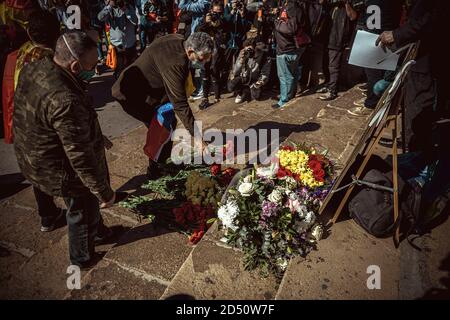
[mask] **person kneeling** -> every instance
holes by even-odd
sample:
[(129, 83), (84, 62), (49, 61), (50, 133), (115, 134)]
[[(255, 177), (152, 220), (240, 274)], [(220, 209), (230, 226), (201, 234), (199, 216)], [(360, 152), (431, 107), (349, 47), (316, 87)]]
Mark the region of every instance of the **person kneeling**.
[(250, 99), (259, 100), (262, 92), (262, 87), (269, 81), (270, 67), (271, 60), (267, 56), (267, 49), (265, 45), (261, 43), (256, 44), (256, 39), (248, 39), (244, 42), (244, 46), (240, 53), (238, 58), (235, 63), (229, 77), (228, 86), (228, 90), (236, 95), (235, 103), (241, 103)]

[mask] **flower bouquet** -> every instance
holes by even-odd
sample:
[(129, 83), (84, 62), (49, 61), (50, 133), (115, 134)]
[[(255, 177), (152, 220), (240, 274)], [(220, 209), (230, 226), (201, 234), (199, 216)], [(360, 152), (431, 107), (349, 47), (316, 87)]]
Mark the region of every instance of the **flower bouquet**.
[(242, 250), (244, 254), (244, 265), (247, 270), (258, 268), (266, 275), (271, 272), (277, 276), (281, 276), (287, 266), (289, 259), (296, 255), (305, 256), (316, 247), (316, 243), (320, 240), (323, 232), (322, 226), (317, 222), (317, 214), (321, 205), (332, 185), (333, 166), (326, 156), (318, 154), (314, 149), (297, 146), (285, 146), (278, 151), (276, 160), (268, 167), (257, 167), (242, 172), (236, 176), (226, 192), (218, 211), (218, 217), (225, 231), (225, 236), (223, 240), (229, 244)]

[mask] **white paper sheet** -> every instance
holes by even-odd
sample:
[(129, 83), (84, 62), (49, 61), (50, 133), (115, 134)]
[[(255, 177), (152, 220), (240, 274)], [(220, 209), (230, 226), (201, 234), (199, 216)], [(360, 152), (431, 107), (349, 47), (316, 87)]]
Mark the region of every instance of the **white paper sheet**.
[(360, 30), (357, 33), (352, 49), (349, 60), (349, 64), (367, 68), (386, 70), (395, 71), (399, 60), (399, 54), (395, 53), (388, 49), (387, 48), (385, 53), (381, 47), (375, 45), (378, 36), (379, 35)]

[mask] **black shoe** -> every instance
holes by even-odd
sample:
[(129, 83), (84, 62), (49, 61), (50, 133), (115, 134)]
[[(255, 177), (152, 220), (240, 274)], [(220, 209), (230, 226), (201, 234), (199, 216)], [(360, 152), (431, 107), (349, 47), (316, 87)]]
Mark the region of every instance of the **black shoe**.
[(64, 216), (65, 216), (66, 210), (62, 209), (59, 209), (60, 212), (56, 218), (52, 219), (52, 221), (48, 222), (41, 221), (41, 226), (40, 231), (43, 232), (50, 232), (54, 230), (59, 220)]
[(160, 167), (157, 162), (151, 161), (150, 160), (149, 166), (148, 166), (146, 175), (149, 180), (156, 180), (162, 177), (163, 175), (163, 173)]
[(282, 107), (277, 103), (275, 104), (274, 104), (270, 107), (273, 109), (278, 110), (276, 109), (281, 109)]
[(319, 97), (320, 100), (325, 101), (329, 101), (334, 100), (339, 96), (335, 93), (330, 91), (320, 96)]
[(207, 99), (203, 99), (199, 106), (199, 110), (204, 110), (210, 106), (209, 100)]
[(77, 266), (83, 271), (87, 271), (91, 269), (97, 265), (97, 263), (101, 261), (105, 255), (107, 253), (103, 252), (100, 252), (102, 253), (94, 253), (91, 258), (91, 259), (85, 262), (80, 262), (82, 263), (76, 262), (71, 262), (72, 265), (76, 265)]
[(99, 229), (96, 236), (95, 235), (94, 241), (95, 245), (99, 245), (107, 243), (114, 239), (114, 238), (125, 231), (124, 227), (119, 225), (118, 226), (114, 226), (109, 228), (103, 225)]

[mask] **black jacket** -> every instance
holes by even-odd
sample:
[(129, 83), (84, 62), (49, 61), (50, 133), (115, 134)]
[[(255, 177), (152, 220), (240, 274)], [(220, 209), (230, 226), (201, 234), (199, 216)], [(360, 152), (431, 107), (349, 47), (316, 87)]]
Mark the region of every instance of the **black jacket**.
[(439, 44), (440, 40), (433, 38), (438, 38), (438, 34), (441, 32), (445, 32), (444, 29), (437, 28), (438, 19), (436, 19), (436, 13), (443, 4), (448, 1), (428, 0), (416, 0), (412, 8), (410, 15), (406, 24), (394, 31), (394, 38), (396, 46), (400, 48), (406, 44), (415, 42), (420, 40), (421, 42), (418, 54), (416, 58), (417, 63), (412, 69), (412, 71), (423, 73), (427, 73), (432, 72), (431, 59), (434, 43), (437, 40)]
[(288, 18), (287, 20), (279, 19), (275, 20), (275, 37), (277, 46), (276, 47), (276, 52), (278, 55), (283, 54), (296, 52), (298, 50), (296, 42), (296, 36), (299, 30), (304, 22), (304, 13), (300, 6), (295, 3), (289, 2), (286, 8)]
[[(170, 101), (173, 105), (174, 110), (186, 129), (193, 135), (194, 131), (194, 118), (188, 103), (186, 93), (186, 84), (189, 74), (189, 61), (184, 48), (184, 36), (177, 34), (170, 34), (157, 39), (148, 47), (144, 51), (138, 59), (126, 69), (122, 73), (119, 78), (112, 87), (112, 95), (123, 105), (139, 105), (144, 102), (148, 107), (153, 109), (162, 104)], [(145, 122), (150, 122), (151, 118), (147, 119), (138, 119)], [(149, 111), (149, 115), (153, 114)]]
[(350, 42), (352, 33), (353, 33), (354, 25), (350, 19), (349, 19), (344, 5), (340, 5), (338, 6), (333, 6), (329, 8), (330, 16), (330, 21), (329, 19), (330, 26), (328, 44), (329, 49), (337, 50), (341, 50), (345, 48)]
[[(396, 29), (399, 25), (401, 16), (402, 8), (402, 0), (365, 0), (365, 5), (360, 12), (360, 17), (358, 21), (358, 29), (365, 30), (372, 33), (380, 34), (384, 31), (388, 31)], [(367, 8), (372, 5), (380, 6), (381, 12), (381, 29), (368, 29), (367, 25), (367, 21), (372, 15), (372, 13), (367, 13)]]

